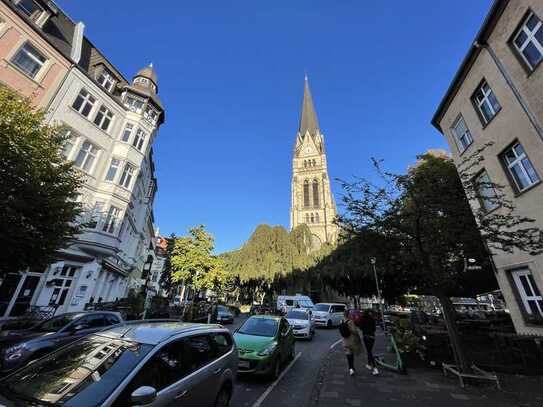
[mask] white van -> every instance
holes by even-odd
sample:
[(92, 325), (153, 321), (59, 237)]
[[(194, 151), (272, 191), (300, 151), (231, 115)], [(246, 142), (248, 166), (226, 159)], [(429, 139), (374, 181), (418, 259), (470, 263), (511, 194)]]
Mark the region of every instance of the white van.
[(314, 305), (310, 297), (300, 294), (288, 296), (289, 295), (282, 296), (278, 296), (277, 301), (277, 310), (286, 313), (294, 308), (302, 308), (308, 310), (312, 310)]
[(343, 318), (344, 313), (346, 309), (346, 305), (339, 303), (319, 303), (314, 305), (313, 310), (313, 315), (315, 322), (317, 326), (325, 326), (329, 328), (335, 326), (339, 326)]

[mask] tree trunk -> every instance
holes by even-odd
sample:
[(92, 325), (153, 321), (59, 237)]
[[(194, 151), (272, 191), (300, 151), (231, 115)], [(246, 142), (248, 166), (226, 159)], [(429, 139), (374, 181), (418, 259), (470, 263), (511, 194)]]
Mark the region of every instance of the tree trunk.
[(465, 354), (460, 335), (456, 321), (456, 313), (449, 297), (445, 295), (438, 295), (438, 297), (442, 306), (444, 319), (447, 329), (457, 368), (461, 373), (467, 373), (471, 371), (466, 354)]

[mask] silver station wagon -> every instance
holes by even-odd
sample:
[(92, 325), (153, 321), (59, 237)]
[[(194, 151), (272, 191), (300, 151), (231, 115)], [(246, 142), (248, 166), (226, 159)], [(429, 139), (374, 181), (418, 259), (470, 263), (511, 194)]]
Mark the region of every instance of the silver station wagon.
[(192, 324), (166, 320), (126, 322), (108, 330), (88, 336), (61, 348), (14, 372), (0, 381), (0, 405), (41, 405), (60, 404), (66, 406), (125, 406), (140, 405), (160, 406), (181, 405), (185, 407), (228, 407), (233, 391), (237, 372), (238, 354), (235, 344), (228, 330), (219, 325)]

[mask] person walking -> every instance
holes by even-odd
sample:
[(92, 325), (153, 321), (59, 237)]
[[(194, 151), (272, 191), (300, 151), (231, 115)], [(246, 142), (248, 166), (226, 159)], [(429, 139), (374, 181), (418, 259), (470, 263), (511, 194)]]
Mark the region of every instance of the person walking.
[(362, 332), (364, 345), (366, 349), (368, 361), (366, 366), (368, 370), (372, 371), (372, 375), (378, 375), (379, 373), (375, 359), (373, 355), (373, 348), (375, 341), (376, 322), (370, 310), (366, 310), (363, 315), (362, 320), (360, 324), (360, 328)]
[(346, 310), (344, 314), (344, 318), (339, 327), (340, 334), (342, 338), (343, 349), (344, 349), (348, 363), (349, 375), (352, 376), (355, 374), (354, 364), (354, 360), (355, 356), (360, 354), (362, 350), (362, 346), (360, 336), (357, 328), (352, 320), (350, 319), (348, 310)]

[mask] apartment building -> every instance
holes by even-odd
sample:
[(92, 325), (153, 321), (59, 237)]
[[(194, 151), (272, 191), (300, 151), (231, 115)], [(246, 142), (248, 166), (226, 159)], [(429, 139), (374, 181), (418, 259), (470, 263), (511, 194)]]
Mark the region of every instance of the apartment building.
[[(492, 7), (437, 110), (431, 123), (446, 137), (455, 161), (460, 168), (467, 157), (483, 147), (482, 160), (478, 165), (478, 172), (475, 177), (475, 185), (479, 185), (478, 198), (471, 202), (473, 209), (487, 212), (504, 210), (491, 199), (497, 192), (488, 186), (494, 184), (504, 186), (503, 192), (515, 207), (515, 214), (536, 220), (532, 226), (543, 228), (543, 113), (543, 3), (539, 0), (496, 0)], [(543, 256), (516, 251), (512, 253), (503, 251), (495, 254), (494, 259), (497, 270), (497, 278), (518, 333), (524, 334), (543, 335)], [(488, 142), (493, 145), (483, 148)]]

